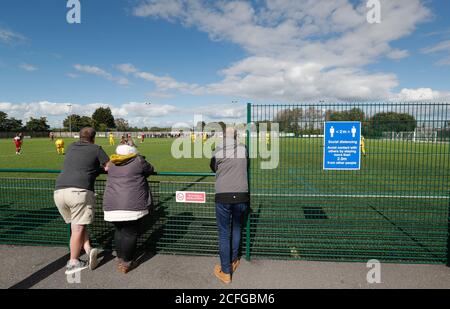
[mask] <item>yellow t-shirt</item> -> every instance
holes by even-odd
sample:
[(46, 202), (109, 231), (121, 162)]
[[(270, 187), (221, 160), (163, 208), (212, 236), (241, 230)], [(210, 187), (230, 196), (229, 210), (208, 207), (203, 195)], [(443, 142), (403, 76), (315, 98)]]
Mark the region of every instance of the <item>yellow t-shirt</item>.
[(64, 147), (64, 141), (61, 139), (57, 139), (55, 143), (56, 147), (61, 148), (59, 147)]

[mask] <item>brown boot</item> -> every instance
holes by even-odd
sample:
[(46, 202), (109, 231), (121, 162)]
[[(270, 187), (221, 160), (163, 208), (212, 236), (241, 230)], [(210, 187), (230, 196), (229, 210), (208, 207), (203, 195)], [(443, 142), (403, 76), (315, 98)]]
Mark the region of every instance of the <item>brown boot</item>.
[(227, 284), (231, 283), (231, 275), (229, 274), (224, 273), (221, 271), (221, 267), (220, 265), (216, 265), (214, 269), (214, 273), (216, 277), (224, 283)]
[(117, 268), (118, 266), (118, 271), (124, 274), (126, 274), (128, 273), (135, 268), (136, 268), (137, 265), (135, 261), (134, 261), (127, 263), (123, 262), (119, 262)]

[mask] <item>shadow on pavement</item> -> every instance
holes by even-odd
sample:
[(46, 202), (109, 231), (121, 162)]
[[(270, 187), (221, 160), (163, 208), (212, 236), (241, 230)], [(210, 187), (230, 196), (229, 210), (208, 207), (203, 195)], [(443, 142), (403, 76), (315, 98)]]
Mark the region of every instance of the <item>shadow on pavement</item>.
[(66, 266), (67, 262), (70, 258), (70, 254), (68, 253), (36, 272), (31, 275), (18, 283), (10, 287), (9, 289), (28, 289), (39, 283), (55, 273)]

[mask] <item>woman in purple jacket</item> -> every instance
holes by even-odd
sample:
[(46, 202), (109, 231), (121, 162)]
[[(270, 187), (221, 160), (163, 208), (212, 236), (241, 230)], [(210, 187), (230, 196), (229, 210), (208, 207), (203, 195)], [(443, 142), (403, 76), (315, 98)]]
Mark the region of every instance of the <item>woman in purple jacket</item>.
[(146, 161), (144, 157), (140, 156), (136, 148), (128, 145), (119, 145), (116, 150), (116, 154), (112, 155), (109, 165), (107, 166), (108, 176), (103, 200), (104, 216), (105, 221), (113, 223), (115, 227), (115, 243), (118, 260), (118, 270), (123, 273), (128, 273), (132, 268), (136, 266), (134, 261), (138, 235), (141, 219), (149, 213), (149, 207), (152, 203), (150, 190), (147, 179), (154, 171), (153, 166)]

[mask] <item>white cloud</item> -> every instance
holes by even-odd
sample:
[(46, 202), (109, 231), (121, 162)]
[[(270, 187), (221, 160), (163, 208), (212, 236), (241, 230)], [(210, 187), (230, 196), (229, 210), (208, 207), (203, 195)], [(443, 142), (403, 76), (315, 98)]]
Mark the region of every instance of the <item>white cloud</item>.
[(0, 43), (11, 44), (15, 44), (22, 43), (27, 40), (26, 37), (20, 34), (4, 28), (0, 28)]
[(117, 69), (126, 74), (132, 74), (136, 78), (142, 79), (153, 83), (156, 87), (156, 89), (153, 93), (160, 97), (167, 96), (171, 96), (166, 92), (173, 90), (179, 91), (183, 93), (196, 94), (202, 94), (202, 88), (196, 84), (192, 84), (180, 82), (169, 76), (158, 76), (153, 74), (149, 72), (141, 71), (131, 64), (121, 64), (116, 66)]
[(116, 68), (123, 73), (128, 75), (129, 74), (134, 73), (138, 70), (131, 64), (119, 64), (121, 65), (117, 65)]
[(363, 70), (347, 68), (325, 69), (321, 64), (312, 62), (303, 64), (287, 61), (277, 60), (270, 58), (250, 57), (234, 65), (223, 72), (227, 76), (222, 82), (208, 86), (207, 91), (211, 93), (218, 93), (224, 95), (231, 95), (239, 94), (239, 96), (282, 101), (297, 102), (303, 100), (312, 100), (317, 98), (345, 100), (356, 99), (375, 100), (381, 96), (388, 97), (390, 93), (390, 89), (398, 85), (396, 77), (391, 74), (367, 74)]
[(445, 66), (450, 65), (450, 57), (442, 59), (437, 62), (437, 65)]
[(126, 78), (122, 77), (116, 77), (114, 76), (110, 73), (96, 66), (94, 66), (77, 64), (73, 66), (77, 71), (82, 72), (88, 74), (95, 75), (117, 83), (118, 84), (123, 86), (127, 86), (131, 83)]
[(393, 50), (387, 54), (387, 57), (391, 59), (397, 60), (405, 58), (409, 56), (410, 55), (409, 51), (405, 50), (393, 49), (395, 50)]
[(209, 119), (214, 120), (243, 120), (246, 116), (246, 106), (242, 105), (234, 105), (212, 104), (204, 107), (196, 108), (196, 114), (200, 115), (205, 116)]
[(418, 25), (431, 17), (431, 11), (419, 0), (403, 0), (383, 1), (382, 6), (382, 24), (369, 24), (366, 19), (367, 10), (365, 1), (360, 1), (358, 5), (354, 5), (348, 0), (331, 1), (327, 0), (262, 0), (257, 2), (189, 0), (145, 0), (135, 7), (133, 12), (135, 16), (167, 20), (180, 23), (186, 27), (194, 27), (208, 34), (212, 40), (227, 41), (239, 45), (249, 53), (248, 57), (222, 70), (223, 79), (219, 82), (207, 85), (197, 85), (180, 82), (170, 77), (159, 77), (147, 72), (141, 72), (131, 65), (121, 68), (126, 72), (155, 83), (159, 91), (175, 90), (196, 95), (210, 94), (217, 95), (229, 95), (252, 99), (268, 99), (286, 102), (324, 98), (343, 100), (353, 99), (364, 100), (388, 99), (393, 96), (392, 89), (398, 86), (397, 76), (390, 73), (370, 73), (363, 68), (385, 57), (391, 59), (398, 60), (409, 56), (409, 51), (391, 47), (392, 42), (410, 35)]
[(409, 89), (405, 88), (400, 91), (400, 93), (392, 97), (392, 100), (403, 101), (427, 101), (446, 100), (450, 99), (450, 92), (442, 92), (434, 90), (430, 88), (425, 88)]
[(426, 54), (430, 53), (434, 53), (444, 51), (450, 51), (450, 40), (445, 40), (447, 41), (443, 41), (433, 46), (432, 46), (422, 49), (423, 53), (427, 53)]
[(125, 118), (130, 116), (133, 117), (137, 117), (145, 115), (146, 118), (153, 117), (161, 117), (166, 116), (176, 111), (175, 107), (171, 105), (162, 105), (152, 104), (148, 105), (144, 103), (131, 102), (122, 105), (117, 108), (112, 108), (112, 112), (114, 116), (121, 117)]
[(22, 70), (28, 71), (26, 72), (32, 72), (38, 70), (36, 66), (30, 64), (24, 63), (19, 66)]
[(446, 65), (450, 65), (450, 40), (445, 40), (435, 45), (422, 49), (422, 52), (426, 54), (441, 53), (447, 53), (449, 56), (438, 61), (436, 64), (445, 66)]

